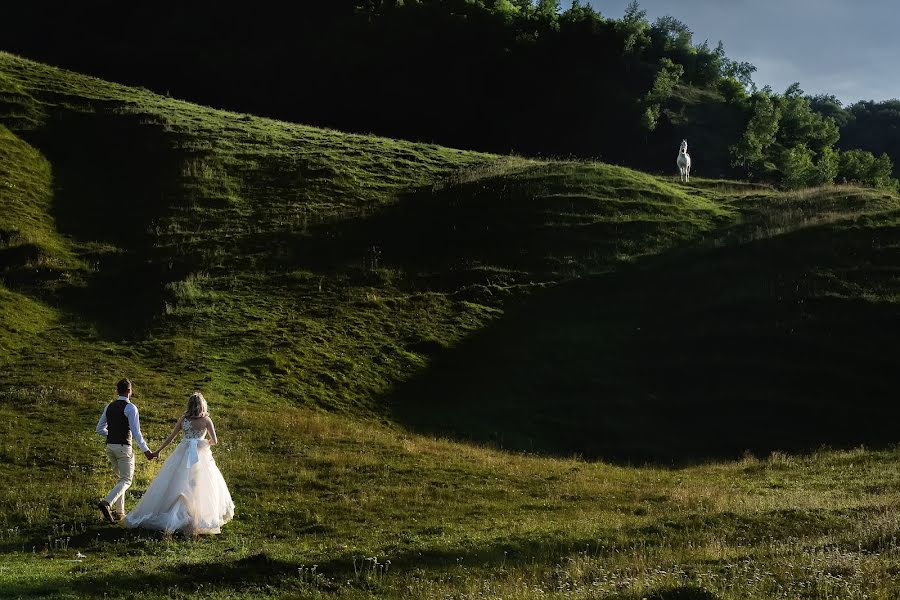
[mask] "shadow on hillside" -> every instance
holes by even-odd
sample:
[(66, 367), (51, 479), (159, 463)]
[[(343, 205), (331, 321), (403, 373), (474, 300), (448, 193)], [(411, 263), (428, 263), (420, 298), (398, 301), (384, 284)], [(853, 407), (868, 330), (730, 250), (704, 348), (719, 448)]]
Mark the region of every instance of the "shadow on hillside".
[[(290, 267), (300, 266), (319, 271), (340, 271), (350, 267), (372, 272), (381, 267), (401, 270), (407, 284), (452, 292), (471, 284), (514, 283), (552, 279), (602, 268), (614, 262), (618, 255), (646, 250), (656, 242), (667, 243), (680, 236), (686, 237), (698, 228), (689, 214), (662, 191), (649, 188), (631, 189), (626, 185), (603, 192), (605, 174), (575, 165), (572, 172), (557, 173), (558, 167), (546, 165), (455, 184), (436, 191), (426, 187), (407, 194), (390, 206), (379, 208), (373, 213), (318, 225), (303, 234), (291, 233), (282, 238), (272, 237), (269, 242), (279, 245), (280, 252), (269, 252)], [(586, 194), (587, 185), (569, 184), (569, 179), (596, 178), (593, 190), (600, 198)]]
[[(435, 535), (429, 542), (407, 546), (401, 543), (383, 549), (376, 555), (382, 566), (381, 571), (366, 557), (355, 552), (316, 558), (319, 589), (333, 591), (346, 586), (368, 589), (378, 586), (382, 579), (426, 569), (437, 575), (451, 569), (491, 572), (496, 569), (539, 563), (554, 564), (573, 554), (601, 559), (632, 550), (688, 545), (712, 529), (736, 543), (757, 544), (773, 539), (794, 539), (799, 535), (824, 535), (833, 529), (833, 523), (803, 511), (773, 510), (746, 515), (728, 512), (685, 515), (681, 517), (661, 514), (659, 518), (624, 531), (617, 526), (600, 529), (587, 536), (571, 537), (563, 530), (541, 533), (521, 534), (452, 545), (441, 535)], [(207, 562), (187, 562), (156, 568), (148, 562), (148, 568), (121, 573), (83, 571), (76, 580), (44, 581), (36, 587), (21, 587), (17, 595), (36, 596), (49, 590), (72, 589), (87, 596), (117, 595), (116, 590), (168, 591), (176, 588), (237, 591), (258, 589), (261, 585), (283, 590), (294, 590), (297, 583), (311, 583), (311, 563), (273, 558), (263, 550), (241, 558), (228, 557), (247, 543), (243, 536), (232, 537), (227, 529), (219, 536), (193, 538), (190, 543), (196, 556), (205, 545), (203, 556), (219, 557)], [(171, 539), (159, 532), (100, 525), (71, 538), (66, 551), (54, 558), (63, 559), (81, 551), (92, 560), (103, 560), (115, 556), (152, 556), (169, 547)], [(691, 596), (688, 592), (703, 592), (698, 588), (663, 588), (659, 592), (669, 594), (678, 591), (686, 595), (650, 595), (659, 598), (706, 598), (711, 596)], [(40, 536), (25, 546), (39, 549), (47, 543), (47, 536)], [(297, 536), (303, 535), (287, 524), (282, 533)], [(21, 545), (0, 549), (0, 553), (19, 551)], [(387, 573), (382, 568), (388, 559), (391, 564)], [(176, 542), (175, 551), (182, 545)]]
[(59, 232), (93, 248), (82, 256), (89, 263), (90, 273), (84, 285), (66, 287), (60, 297), (65, 308), (93, 321), (101, 334), (114, 339), (132, 338), (141, 334), (154, 316), (161, 312), (163, 288), (171, 266), (159, 258), (151, 231), (167, 214), (174, 198), (180, 159), (162, 126), (147, 116), (120, 111), (117, 103), (97, 103), (89, 112), (61, 111), (51, 117), (43, 127), (30, 135), (29, 139), (50, 161), (53, 169), (54, 195), (51, 210)]
[(894, 442), (900, 409), (896, 402), (897, 339), (900, 322), (896, 304), (873, 297), (897, 295), (900, 226), (872, 230), (862, 227), (815, 227), (739, 246), (674, 253), (607, 276), (573, 281), (533, 295), (485, 330), (445, 353), (434, 356), (429, 368), (385, 399), (396, 420), (416, 431), (484, 443), (511, 450), (632, 462), (676, 464), (738, 456), (744, 452), (803, 451), (822, 446), (880, 445)]
[[(306, 586), (334, 592), (348, 587), (374, 591), (396, 574), (407, 574), (418, 569), (432, 569), (439, 573), (448, 569), (485, 569), (533, 564), (535, 560), (557, 561), (566, 556), (591, 550), (595, 556), (621, 551), (605, 543), (602, 532), (598, 537), (571, 539), (552, 537), (538, 539), (515, 536), (459, 547), (392, 549), (377, 557), (381, 563), (390, 560), (390, 569), (378, 568), (366, 555), (344, 556), (316, 561), (315, 577), (311, 572), (312, 564), (274, 558), (264, 550), (238, 559), (222, 559), (205, 562), (184, 562), (177, 565), (115, 574), (114, 579), (109, 572), (84, 574), (74, 581), (45, 581), (37, 587), (17, 590), (21, 595), (36, 595), (49, 590), (70, 589), (85, 596), (98, 597), (138, 589), (146, 593), (176, 589), (199, 589), (229, 591), (257, 590), (262, 586), (276, 590), (299, 590)], [(122, 546), (129, 547), (129, 540), (137, 537), (133, 532), (120, 530), (116, 552), (122, 552)], [(193, 545), (210, 543), (230, 551), (227, 538), (224, 534), (220, 540), (194, 539)], [(658, 537), (634, 542), (634, 547), (646, 548), (667, 542)], [(87, 549), (86, 553), (101, 556), (98, 552)], [(678, 595), (673, 598), (692, 598)], [(134, 546), (134, 552), (143, 552)]]

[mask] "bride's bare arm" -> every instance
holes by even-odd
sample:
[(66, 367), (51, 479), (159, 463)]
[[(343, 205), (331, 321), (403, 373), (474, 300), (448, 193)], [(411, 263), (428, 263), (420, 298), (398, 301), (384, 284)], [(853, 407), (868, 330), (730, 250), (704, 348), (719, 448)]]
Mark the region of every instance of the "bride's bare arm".
[(174, 439), (182, 428), (182, 425), (184, 417), (182, 416), (177, 422), (169, 436), (166, 438), (155, 454), (159, 455), (165, 447), (169, 445)]
[(217, 444), (217, 438), (214, 426), (211, 418), (207, 417), (207, 424), (209, 432), (210, 437), (209, 442), (210, 445), (214, 445)]

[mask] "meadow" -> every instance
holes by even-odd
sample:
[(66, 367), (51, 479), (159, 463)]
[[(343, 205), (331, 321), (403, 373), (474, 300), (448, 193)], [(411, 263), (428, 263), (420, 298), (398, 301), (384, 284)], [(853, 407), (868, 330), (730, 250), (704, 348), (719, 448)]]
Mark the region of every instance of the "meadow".
[[(648, 174), (609, 164), (494, 155), (302, 126), (207, 108), (0, 54), (0, 598), (260, 598), (893, 598), (900, 594), (897, 503), (900, 498), (895, 429), (900, 247), (900, 198), (892, 192), (844, 185), (785, 192), (764, 185)], [(151, 447), (165, 436), (193, 388), (205, 391), (222, 441), (214, 453), (235, 498), (237, 517), (219, 536), (193, 539), (104, 525), (94, 504), (113, 482), (93, 426), (121, 376), (131, 377)], [(161, 465), (139, 460), (131, 506)]]

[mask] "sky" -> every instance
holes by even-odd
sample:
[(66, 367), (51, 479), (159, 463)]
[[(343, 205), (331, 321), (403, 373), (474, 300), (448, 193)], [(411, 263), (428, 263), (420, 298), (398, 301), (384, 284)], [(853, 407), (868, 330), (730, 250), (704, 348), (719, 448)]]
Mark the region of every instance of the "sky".
[[(792, 82), (799, 82), (804, 92), (810, 95), (824, 93), (833, 94), (846, 105), (862, 100), (885, 100), (900, 97), (900, 1), (890, 0), (638, 0), (651, 23), (660, 16), (671, 15), (686, 24), (692, 31), (695, 44), (708, 40), (712, 48), (721, 40), (730, 59), (750, 62), (758, 68), (752, 77), (759, 87), (769, 84), (776, 92), (783, 92)], [(621, 18), (629, 0), (588, 0), (590, 4), (607, 18)], [(570, 3), (563, 0), (563, 8)]]

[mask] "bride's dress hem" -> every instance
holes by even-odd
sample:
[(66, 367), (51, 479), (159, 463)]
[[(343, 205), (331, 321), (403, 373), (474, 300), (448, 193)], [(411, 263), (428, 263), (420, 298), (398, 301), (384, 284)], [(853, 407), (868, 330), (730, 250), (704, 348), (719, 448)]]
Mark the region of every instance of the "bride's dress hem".
[[(123, 520), (124, 526), (130, 528), (145, 528), (170, 533), (179, 531), (187, 535), (216, 534), (221, 533), (221, 527), (233, 518), (234, 506), (229, 490), (214, 460), (207, 440), (186, 436), (164, 463), (159, 473), (150, 485), (137, 505)], [(190, 427), (185, 427), (185, 431), (189, 433)]]

